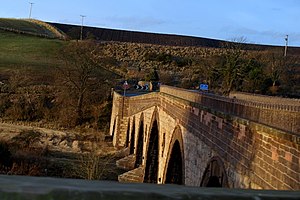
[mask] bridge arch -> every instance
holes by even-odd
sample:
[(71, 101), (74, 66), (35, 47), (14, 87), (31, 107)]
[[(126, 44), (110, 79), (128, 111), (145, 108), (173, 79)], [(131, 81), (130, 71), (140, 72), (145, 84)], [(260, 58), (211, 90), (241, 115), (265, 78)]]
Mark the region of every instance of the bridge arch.
[(130, 129), (130, 119), (129, 117), (128, 122), (126, 134), (125, 147), (127, 148), (129, 145)]
[(131, 132), (130, 139), (129, 144), (130, 142), (129, 147), (129, 152), (130, 154), (134, 154), (135, 146), (135, 117), (133, 117), (132, 127)]
[(203, 187), (229, 187), (226, 173), (225, 167), (221, 159), (220, 158), (216, 156), (216, 157), (211, 158), (207, 165), (207, 166), (202, 177), (202, 180), (200, 186)]
[(117, 116), (114, 120), (113, 124), (112, 133), (111, 134), (112, 138), (114, 138), (116, 130)]
[(117, 115), (114, 119), (112, 125), (111, 123), (111, 127), (110, 132), (111, 130), (110, 137), (106, 140), (112, 142), (114, 146), (118, 145), (118, 138), (117, 140), (118, 134), (117, 135), (118, 129), (118, 117)]
[(136, 150), (136, 157), (135, 168), (136, 168), (142, 165), (143, 159), (144, 137), (144, 114), (142, 113), (140, 118), (138, 134)]
[(180, 126), (177, 126), (174, 130), (172, 138), (170, 143), (165, 170), (164, 177), (164, 183), (167, 184), (180, 184), (178, 185), (184, 184), (185, 176), (185, 172), (184, 174), (185, 169), (184, 162), (184, 152), (183, 143), (182, 132)]
[(150, 130), (148, 136), (147, 150), (145, 168), (144, 182), (149, 183), (157, 183), (158, 177), (159, 156), (159, 117), (158, 112), (156, 107), (152, 116)]

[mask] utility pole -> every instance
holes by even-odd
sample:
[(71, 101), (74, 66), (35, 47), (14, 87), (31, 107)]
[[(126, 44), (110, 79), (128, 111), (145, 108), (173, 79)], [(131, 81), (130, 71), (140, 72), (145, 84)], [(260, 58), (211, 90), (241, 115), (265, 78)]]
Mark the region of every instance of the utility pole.
[(81, 15), (80, 15), (82, 19), (81, 27), (81, 31), (80, 40), (84, 39), (83, 38), (83, 24), (84, 18), (87, 16)]
[(286, 43), (285, 46), (284, 57), (288, 56), (287, 55), (288, 41), (288, 35), (286, 35), (285, 39)]
[(30, 2), (29, 1), (30, 6), (29, 19), (31, 19), (32, 9), (32, 7), (34, 3)]

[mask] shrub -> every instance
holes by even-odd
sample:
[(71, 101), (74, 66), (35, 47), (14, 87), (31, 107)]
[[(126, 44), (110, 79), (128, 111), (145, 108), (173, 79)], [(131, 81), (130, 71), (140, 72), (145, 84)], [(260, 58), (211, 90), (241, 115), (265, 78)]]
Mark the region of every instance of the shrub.
[(33, 130), (24, 130), (18, 135), (12, 138), (12, 141), (15, 146), (26, 148), (30, 148), (31, 145), (37, 141), (38, 141), (41, 136), (41, 133), (37, 131)]
[(8, 96), (2, 95), (0, 97), (0, 117), (4, 117), (5, 115), (6, 110), (8, 110), (11, 106), (12, 104), (9, 100)]
[(12, 155), (8, 147), (8, 144), (2, 141), (0, 141), (0, 173), (9, 173), (7, 172), (11, 169), (12, 165)]

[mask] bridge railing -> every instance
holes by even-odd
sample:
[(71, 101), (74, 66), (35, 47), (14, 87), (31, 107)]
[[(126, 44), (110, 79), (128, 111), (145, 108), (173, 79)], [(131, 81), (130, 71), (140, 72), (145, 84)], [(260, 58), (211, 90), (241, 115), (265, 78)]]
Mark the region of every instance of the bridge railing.
[(244, 93), (231, 93), (230, 97), (226, 97), (209, 93), (204, 93), (197, 91), (193, 90), (189, 90), (163, 85), (160, 89), (161, 92), (169, 94), (193, 102), (198, 101), (200, 96), (223, 101), (238, 104), (270, 109), (275, 110), (280, 110), (300, 112), (300, 99), (292, 99), (276, 97), (269, 97), (261, 95), (252, 95)]
[(243, 99), (225, 97), (217, 95), (206, 93), (201, 93), (196, 91), (192, 91), (168, 86), (161, 86), (160, 92), (191, 102), (197, 103), (203, 106), (212, 110), (222, 112), (231, 115), (236, 116), (273, 127), (282, 130), (290, 132), (296, 134), (300, 134), (300, 106), (296, 100), (294, 104), (285, 104), (285, 102), (279, 103), (275, 103), (271, 101), (270, 103), (266, 102), (251, 101)]
[(241, 92), (231, 92), (229, 96), (229, 97), (238, 99), (239, 100), (244, 100), (248, 102), (254, 102), (261, 103), (266, 106), (269, 107), (269, 105), (275, 105), (273, 106), (278, 108), (276, 109), (281, 109), (295, 111), (298, 109), (296, 108), (300, 108), (300, 99), (290, 98), (286, 98), (278, 97), (268, 96), (257, 94), (252, 94)]

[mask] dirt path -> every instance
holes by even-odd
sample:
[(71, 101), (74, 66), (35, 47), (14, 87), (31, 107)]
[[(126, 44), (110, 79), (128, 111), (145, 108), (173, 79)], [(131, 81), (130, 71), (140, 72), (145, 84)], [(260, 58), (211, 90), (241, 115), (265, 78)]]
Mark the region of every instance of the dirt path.
[(31, 146), (42, 147), (48, 146), (46, 147), (50, 150), (64, 152), (70, 152), (77, 153), (89, 151), (97, 149), (102, 152), (111, 151), (116, 150), (112, 147), (110, 147), (105, 143), (101, 141), (101, 137), (100, 133), (94, 132), (93, 131), (84, 133), (79, 133), (75, 131), (69, 130), (71, 131), (63, 131), (55, 130), (44, 128), (22, 125), (14, 124), (10, 123), (6, 123), (0, 122), (0, 141), (6, 141), (6, 142), (10, 141), (15, 137), (26, 132), (34, 131), (39, 133), (39, 137)]
[(35, 127), (22, 125), (18, 125), (9, 123), (0, 123), (0, 139), (7, 140), (5, 141), (9, 140), (24, 131), (32, 130), (40, 132), (48, 135), (55, 135), (66, 136), (66, 132), (59, 131), (50, 129)]
[[(44, 128), (0, 122), (0, 142), (3, 141), (7, 143), (9, 147), (13, 149), (14, 158), (22, 160), (23, 165), (16, 165), (11, 166), (10, 170), (1, 173), (6, 173), (28, 175), (36, 175), (62, 177), (66, 177), (87, 178), (90, 169), (90, 163), (97, 165), (99, 167), (94, 169), (98, 176), (104, 179), (117, 180), (118, 175), (124, 172), (116, 167), (116, 160), (124, 154), (113, 147), (102, 141), (98, 141), (94, 134), (97, 132), (83, 133), (79, 133), (75, 131), (61, 131)], [(30, 163), (30, 165), (24, 164), (25, 163), (30, 161), (35, 160), (35, 163)], [(28, 141), (30, 146), (24, 146), (24, 144), (28, 145)]]

